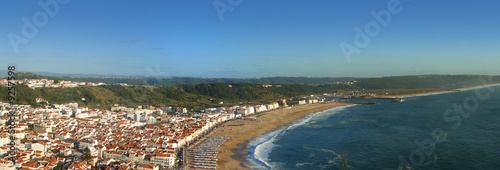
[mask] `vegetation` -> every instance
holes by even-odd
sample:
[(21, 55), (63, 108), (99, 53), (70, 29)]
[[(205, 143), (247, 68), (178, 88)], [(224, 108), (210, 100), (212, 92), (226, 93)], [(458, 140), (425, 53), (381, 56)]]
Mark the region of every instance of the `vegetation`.
[[(16, 103), (19, 104), (28, 104), (33, 106), (37, 104), (36, 103), (35, 99), (39, 96), (37, 92), (28, 87), (24, 85), (19, 85), (17, 86), (16, 87)], [(0, 86), (0, 97), (1, 101), (6, 102), (8, 101), (8, 95), (7, 97), (8, 92), (8, 88), (5, 86)]]
[[(42, 98), (46, 100), (50, 103), (61, 103), (76, 102), (83, 106), (87, 106), (93, 108), (107, 108), (116, 103), (128, 105), (153, 105), (162, 106), (166, 105), (193, 108), (197, 106), (211, 107), (218, 106), (221, 101), (228, 105), (239, 104), (239, 102), (252, 103), (271, 101), (278, 99), (288, 98), (300, 95), (306, 95), (310, 94), (332, 92), (330, 89), (315, 86), (303, 85), (282, 85), (279, 87), (263, 87), (262, 85), (246, 83), (234, 84), (215, 83), (211, 84), (185, 85), (173, 87), (161, 86), (154, 87), (150, 86), (129, 86), (111, 85), (91, 87), (55, 88), (43, 88), (31, 89), (24, 85), (17, 86), (17, 92), (16, 103), (21, 104), (28, 104), (34, 106), (41, 105), (35, 103), (35, 98)], [(0, 89), (0, 94), (7, 94), (7, 87), (3, 86)], [(7, 102), (7, 95), (1, 95), (0, 99)]]
[(54, 78), (38, 75), (33, 73), (27, 72), (18, 72), (18, 74), (17, 72), (15, 76), (17, 80), (21, 79), (52, 79)]
[(405, 76), (391, 77), (375, 78), (361, 79), (357, 81), (356, 86), (361, 88), (372, 89), (420, 89), (426, 88), (439, 89), (453, 89), (484, 84), (486, 82), (481, 82), (480, 79), (487, 81), (491, 78), (492, 82), (500, 82), (500, 77), (496, 77), (473, 75), (425, 75), (421, 76)]
[(91, 156), (91, 152), (89, 148), (87, 146), (83, 151), (83, 153), (82, 158), (87, 164), (92, 165), (91, 162), (92, 158)]
[(58, 164), (57, 166), (52, 169), (54, 170), (62, 170), (63, 166), (62, 164)]
[(60, 153), (56, 155), (56, 157), (63, 158), (64, 158), (64, 155)]
[[(254, 83), (204, 83), (192, 85), (188, 84), (173, 86), (123, 86), (119, 85), (91, 86), (84, 86), (69, 88), (42, 88), (32, 89), (24, 85), (20, 85), (16, 86), (16, 103), (21, 104), (28, 104), (36, 107), (43, 106), (35, 102), (35, 98), (41, 98), (46, 100), (50, 103), (61, 103), (76, 102), (80, 105), (92, 108), (108, 108), (116, 103), (130, 106), (141, 105), (170, 106), (181, 106), (196, 110), (200, 110), (207, 107), (224, 106), (219, 103), (222, 102), (226, 105), (231, 105), (243, 103), (259, 103), (281, 99), (287, 99), (299, 96), (315, 94), (356, 91), (362, 91), (380, 94), (385, 93), (395, 94), (425, 92), (439, 90), (446, 90), (483, 84), (479, 79), (487, 80), (492, 79), (488, 83), (500, 82), (500, 77), (475, 76), (467, 75), (428, 75), (426, 76), (407, 76), (359, 79), (354, 85), (329, 83), (320, 85), (282, 84), (275, 84), (271, 87), (264, 87), (263, 85)], [(7, 87), (0, 85), (0, 101), (7, 102)], [(40, 78), (46, 78), (28, 74), (20, 74), (25, 77)], [(289, 82), (294, 79), (283, 78), (273, 80), (278, 81)], [(305, 78), (300, 81), (305, 81), (311, 78)], [(151, 79), (148, 83), (153, 83)]]
[(49, 77), (36, 75), (32, 73), (27, 73), (26, 72), (27, 76), (15, 77), (19, 79), (28, 78), (38, 78), (57, 79), (73, 81), (90, 82), (103, 82), (107, 84), (112, 84), (125, 83), (131, 85), (141, 85), (164, 86), (194, 85), (199, 84), (229, 83), (241, 83), (264, 84), (294, 84), (317, 85), (333, 82), (337, 82), (352, 81), (356, 78), (325, 78), (303, 77), (280, 77), (258, 78), (239, 79), (233, 78), (200, 78), (178, 77), (56, 77)]

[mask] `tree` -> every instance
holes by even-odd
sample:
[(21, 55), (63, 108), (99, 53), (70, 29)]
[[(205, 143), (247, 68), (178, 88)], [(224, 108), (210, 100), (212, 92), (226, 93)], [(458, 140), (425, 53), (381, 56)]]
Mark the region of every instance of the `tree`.
[(62, 164), (58, 164), (57, 166), (52, 169), (55, 170), (62, 170), (62, 166), (63, 168)]
[(89, 148), (87, 146), (83, 151), (83, 155), (82, 157), (87, 164), (91, 165), (91, 163), (90, 163), (92, 158), (91, 157), (91, 152)]
[(63, 158), (64, 158), (64, 155), (60, 153), (56, 155), (56, 157)]

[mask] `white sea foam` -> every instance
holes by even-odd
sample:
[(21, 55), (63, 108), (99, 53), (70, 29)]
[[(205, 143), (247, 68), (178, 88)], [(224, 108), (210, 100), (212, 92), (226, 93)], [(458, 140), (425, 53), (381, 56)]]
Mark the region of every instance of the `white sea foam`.
[[(249, 152), (250, 152), (250, 159), (255, 163), (259, 165), (259, 167), (251, 167), (251, 169), (268, 169), (272, 167), (268, 162), (269, 162), (268, 158), (269, 154), (275, 146), (275, 145), (272, 141), (275, 137), (284, 131), (284, 129), (280, 129), (260, 136), (251, 140), (249, 144), (251, 148)], [(253, 159), (252, 156), (252, 151), (253, 153)]]
[(284, 163), (275, 162), (271, 162), (269, 158), (269, 154), (271, 153), (273, 149), (277, 147), (277, 146), (274, 142), (277, 136), (287, 131), (292, 130), (296, 128), (304, 125), (313, 120), (323, 120), (330, 116), (346, 109), (347, 108), (356, 105), (350, 105), (346, 106), (342, 106), (318, 112), (312, 113), (305, 117), (292, 122), (292, 125), (286, 128), (276, 130), (262, 135), (251, 140), (248, 144), (250, 149), (249, 152), (249, 158), (255, 163), (260, 166), (256, 167), (249, 167), (252, 169), (283, 169), (279, 167)]

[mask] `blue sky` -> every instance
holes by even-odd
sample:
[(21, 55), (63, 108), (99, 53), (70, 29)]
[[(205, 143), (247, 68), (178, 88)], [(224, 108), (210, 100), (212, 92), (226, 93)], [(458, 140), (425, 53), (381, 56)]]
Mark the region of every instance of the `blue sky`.
[[(237, 78), (284, 76), (329, 77), (375, 77), (399, 75), (442, 74), (475, 74), (500, 75), (500, 27), (498, 6), (500, 2), (493, 0), (434, 1), (430, 0), (314, 0), (231, 0), (207, 0), (123, 1), (73, 0), (68, 2), (53, 0), (36, 1), (21, 0), (17, 1), (2, 1), (0, 7), (0, 36), (1, 68), (14, 63), (19, 71), (150, 76), (224, 77)], [(378, 31), (374, 27), (370, 27), (374, 33), (366, 47), (359, 48), (355, 44), (356, 26), (366, 34), (365, 27), (374, 22), (380, 25)], [(369, 12), (389, 11), (388, 4), (397, 4), (398, 13), (390, 13), (391, 19), (384, 28)], [(351, 54), (348, 61), (340, 45), (342, 41), (357, 48), (360, 52)], [(58, 10), (50, 16), (39, 3), (57, 3)], [(219, 1), (219, 9), (225, 10), (222, 21), (213, 3)], [(37, 31), (28, 30), (23, 18), (27, 20)], [(49, 10), (54, 11), (54, 6), (49, 6)], [(242, 2), (237, 4), (229, 2)]]

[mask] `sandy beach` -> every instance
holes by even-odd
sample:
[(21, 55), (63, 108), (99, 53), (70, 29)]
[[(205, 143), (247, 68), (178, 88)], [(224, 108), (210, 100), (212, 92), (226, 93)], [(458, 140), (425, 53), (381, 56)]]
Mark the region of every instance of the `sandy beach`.
[(247, 161), (248, 153), (246, 143), (253, 138), (259, 136), (276, 128), (284, 126), (293, 121), (302, 118), (308, 114), (325, 110), (340, 106), (351, 105), (346, 103), (321, 103), (319, 104), (314, 104), (295, 106), (291, 108), (285, 108), (254, 115), (257, 119), (257, 121), (251, 120), (238, 120), (231, 122), (225, 124), (204, 138), (206, 139), (213, 136), (218, 136), (229, 137), (229, 139), (222, 144), (218, 149), (218, 153), (217, 169), (250, 169), (243, 166), (243, 162)]
[(421, 93), (406, 94), (398, 95), (385, 95), (379, 97), (386, 98), (399, 98), (417, 96), (422, 96), (434, 94), (438, 94), (447, 93), (451, 92), (468, 90), (473, 89), (488, 87), (495, 86), (500, 86), (500, 83), (497, 83), (493, 84), (488, 84), (476, 86), (467, 87), (463, 88), (454, 89), (450, 90), (436, 91)]
[[(217, 169), (250, 169), (243, 165), (254, 164), (248, 160), (248, 142), (253, 138), (258, 137), (268, 132), (275, 130), (278, 128), (289, 125), (290, 122), (301, 118), (309, 114), (341, 106), (352, 105), (348, 103), (338, 103), (328, 103), (314, 104), (295, 106), (291, 108), (285, 108), (267, 112), (251, 116), (252, 117), (256, 117), (258, 121), (250, 120), (238, 120), (231, 122), (225, 124), (203, 139), (215, 136), (229, 137), (230, 138), (226, 141), (217, 149), (218, 153)], [(406, 97), (444, 93), (467, 90), (492, 86), (499, 86), (500, 83), (496, 84), (492, 84), (477, 86), (456, 89), (444, 91), (437, 91), (422, 93), (399, 95), (394, 95), (380, 96), (384, 98), (391, 98)], [(189, 169), (193, 169), (191, 166)]]

